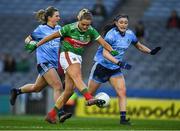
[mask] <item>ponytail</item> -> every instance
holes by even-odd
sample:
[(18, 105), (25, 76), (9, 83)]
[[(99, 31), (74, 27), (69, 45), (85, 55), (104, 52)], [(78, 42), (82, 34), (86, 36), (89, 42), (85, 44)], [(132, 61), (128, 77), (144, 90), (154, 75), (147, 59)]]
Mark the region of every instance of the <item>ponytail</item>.
[(78, 21), (83, 20), (81, 19), (92, 20), (92, 16), (91, 12), (87, 9), (83, 8), (85, 9), (80, 10), (77, 16)]
[(48, 22), (48, 18), (49, 16), (52, 17), (54, 13), (55, 12), (59, 10), (51, 6), (47, 7), (49, 8), (43, 9), (38, 10), (40, 11), (35, 12), (35, 17), (38, 21), (39, 22), (43, 24), (46, 24)]
[(44, 24), (45, 23), (46, 23), (45, 13), (46, 13), (44, 9), (40, 9), (39, 11), (35, 12), (35, 17), (38, 21), (39, 22)]
[(115, 27), (116, 27), (115, 23), (113, 22), (108, 24), (104, 27), (103, 34), (104, 37), (108, 31)]

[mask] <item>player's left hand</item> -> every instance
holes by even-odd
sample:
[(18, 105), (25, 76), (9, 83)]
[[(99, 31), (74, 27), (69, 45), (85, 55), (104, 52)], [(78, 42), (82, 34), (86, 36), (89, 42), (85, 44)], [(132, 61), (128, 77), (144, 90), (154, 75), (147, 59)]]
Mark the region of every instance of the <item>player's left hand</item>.
[(115, 50), (113, 50), (109, 53), (113, 56), (115, 56), (119, 54), (119, 52)]
[(153, 49), (152, 49), (150, 53), (151, 55), (155, 55), (160, 49), (161, 51), (161, 47), (157, 47)]

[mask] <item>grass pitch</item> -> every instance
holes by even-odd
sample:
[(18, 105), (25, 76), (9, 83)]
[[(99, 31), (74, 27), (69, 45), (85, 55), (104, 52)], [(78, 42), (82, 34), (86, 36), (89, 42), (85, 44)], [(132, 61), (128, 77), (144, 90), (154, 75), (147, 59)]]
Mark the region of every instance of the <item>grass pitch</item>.
[(0, 116), (0, 130), (180, 130), (180, 120), (132, 120), (132, 124), (131, 126), (121, 125), (119, 123), (119, 119), (105, 118), (85, 118), (73, 117), (69, 119), (64, 123), (52, 124), (50, 124), (44, 121), (44, 117), (40, 116)]

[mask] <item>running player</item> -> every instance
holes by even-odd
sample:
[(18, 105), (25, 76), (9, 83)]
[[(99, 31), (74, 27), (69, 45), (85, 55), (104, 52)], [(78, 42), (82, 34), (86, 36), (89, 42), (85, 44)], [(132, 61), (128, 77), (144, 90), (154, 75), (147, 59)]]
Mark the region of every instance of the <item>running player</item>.
[[(37, 49), (36, 54), (37, 63), (37, 67), (39, 74), (37, 77), (36, 82), (32, 84), (26, 84), (21, 87), (18, 89), (13, 88), (11, 91), (11, 96), (10, 101), (11, 105), (14, 105), (16, 100), (17, 96), (23, 93), (39, 92), (43, 89), (48, 85), (52, 87), (54, 90), (54, 100), (55, 102), (63, 91), (63, 88), (61, 80), (59, 75), (57, 71), (58, 65), (58, 57), (60, 38), (57, 38), (45, 44)], [(57, 31), (61, 28), (61, 26), (57, 24), (59, 22), (60, 18), (58, 9), (57, 9), (53, 7), (48, 7), (46, 10), (42, 9), (37, 12), (36, 13), (36, 17), (42, 24), (37, 27), (25, 40), (26, 46), (25, 46), (28, 51), (29, 49), (29, 45), (34, 44), (35, 44), (46, 36), (47, 36)], [(63, 122), (73, 114), (69, 113), (66, 113), (61, 109), (58, 110), (60, 121), (61, 122)], [(61, 77), (64, 77), (64, 74), (61, 74)]]
[(124, 77), (122, 71), (121, 73), (121, 68), (126, 69), (131, 69), (131, 65), (125, 62), (123, 62), (123, 58), (124, 54), (129, 47), (129, 46), (133, 45), (139, 50), (147, 54), (155, 55), (161, 48), (159, 47), (156, 48), (151, 50), (147, 47), (139, 42), (136, 37), (134, 33), (129, 29), (128, 28), (128, 16), (126, 15), (118, 15), (114, 20), (112, 25), (107, 28), (105, 35), (105, 40), (115, 49), (119, 52), (119, 55), (115, 56), (113, 56), (107, 51), (100, 46), (97, 51), (95, 57), (94, 56), (95, 63), (92, 68), (88, 84), (90, 94), (94, 94), (101, 84), (106, 82), (109, 81), (112, 86), (115, 90), (117, 94), (119, 102), (120, 114), (120, 124), (122, 124), (129, 125), (131, 120), (126, 118), (126, 89)]
[(87, 46), (90, 41), (95, 40), (96, 40), (113, 55), (117, 55), (119, 53), (118, 52), (112, 49), (112, 48), (99, 34), (91, 25), (92, 21), (92, 14), (86, 9), (82, 9), (79, 13), (77, 17), (78, 18), (78, 22), (73, 23), (66, 25), (61, 29), (53, 34), (46, 37), (39, 42), (38, 42), (36, 46), (32, 46), (32, 51), (38, 47), (46, 42), (59, 37), (63, 37), (61, 52), (60, 57), (60, 63), (65, 72), (65, 90), (63, 95), (61, 95), (57, 101), (54, 107), (48, 114), (46, 118), (46, 120), (50, 122), (51, 123), (55, 123), (56, 121), (57, 109), (60, 109), (67, 101), (72, 94), (75, 87), (79, 88), (78, 89), (83, 95), (87, 101), (86, 105), (90, 106), (95, 104), (100, 105), (104, 103), (105, 101), (93, 98), (91, 94), (89, 92), (86, 84), (83, 82), (82, 77), (81, 68), (82, 58), (81, 56), (84, 50), (84, 47)]

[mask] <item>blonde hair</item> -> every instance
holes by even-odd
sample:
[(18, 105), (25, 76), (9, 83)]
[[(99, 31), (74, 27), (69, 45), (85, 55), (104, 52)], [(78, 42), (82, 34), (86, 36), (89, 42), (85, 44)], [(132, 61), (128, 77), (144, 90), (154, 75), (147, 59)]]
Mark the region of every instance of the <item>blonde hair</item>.
[(84, 8), (80, 10), (77, 16), (78, 21), (79, 21), (83, 19), (93, 20), (92, 19), (92, 15), (90, 11), (88, 9)]
[(51, 6), (49, 6), (49, 7), (45, 9), (41, 9), (36, 12), (35, 13), (35, 17), (38, 21), (39, 22), (43, 24), (47, 23), (48, 22), (48, 18), (49, 16), (52, 17), (54, 13), (55, 12), (59, 10)]

